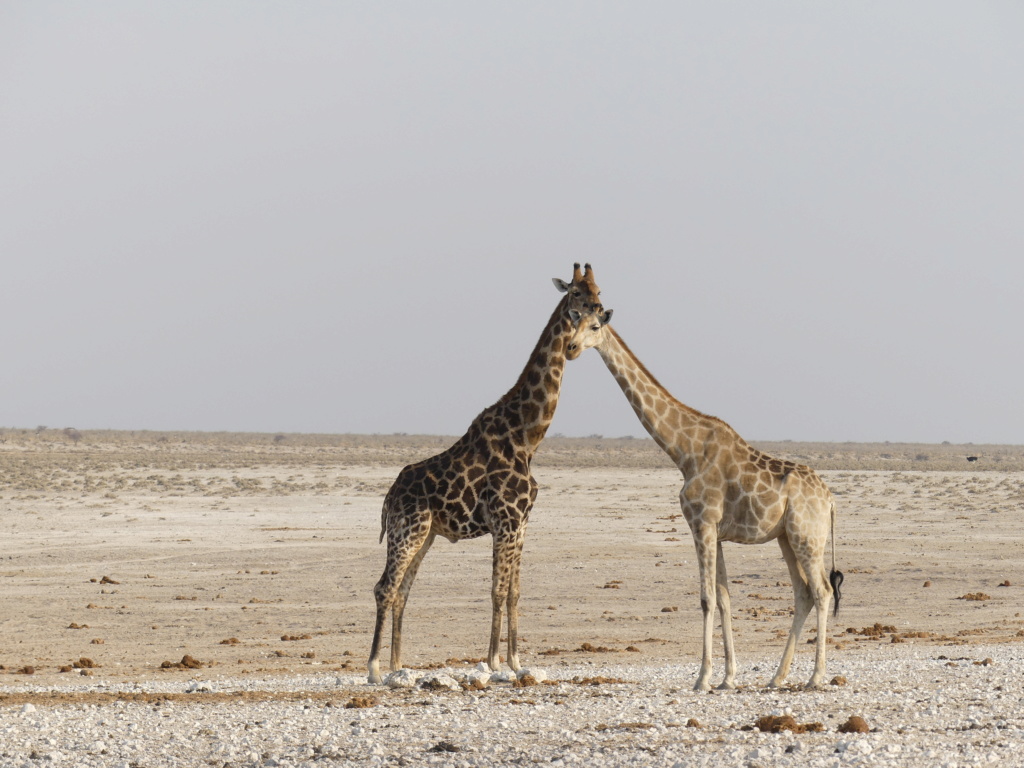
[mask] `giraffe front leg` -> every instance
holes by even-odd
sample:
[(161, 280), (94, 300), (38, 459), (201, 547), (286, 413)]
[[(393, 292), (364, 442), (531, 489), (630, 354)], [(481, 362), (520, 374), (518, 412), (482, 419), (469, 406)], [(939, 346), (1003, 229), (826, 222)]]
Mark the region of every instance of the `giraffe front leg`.
[(717, 606), (721, 618), (725, 659), (725, 676), (719, 688), (725, 690), (735, 689), (736, 664), (731, 619), (731, 602), (728, 587), (728, 581), (721, 542), (718, 542), (716, 549), (717, 555), (716, 590)]
[(524, 537), (520, 537), (516, 544), (514, 556), (510, 571), (509, 588), (506, 607), (507, 612), (508, 634), (507, 640), (508, 654), (508, 664), (513, 671), (518, 672), (521, 668), (517, 646), (518, 634), (518, 603), (520, 595), (520, 574)]
[(710, 680), (713, 666), (712, 659), (712, 653), (714, 604), (702, 596), (701, 603), (703, 618), (703, 628), (702, 659), (697, 681), (694, 686), (694, 690), (705, 692), (711, 689)]
[(713, 630), (716, 588), (716, 545), (704, 536), (698, 536), (695, 530), (694, 536), (697, 547), (697, 555), (701, 588), (701, 604), (703, 619), (702, 659), (697, 681), (694, 686), (695, 691), (708, 691), (711, 687), (713, 640)]
[[(507, 533), (495, 533), (493, 544), (492, 583), (492, 616), (490, 640), (488, 650), (488, 664), (492, 671), (498, 671), (501, 664), (499, 650), (503, 608), (509, 601), (513, 567), (515, 560), (516, 537)], [(508, 640), (510, 653), (509, 664), (515, 661), (518, 665), (518, 660), (511, 658), (511, 653), (515, 646), (516, 638), (513, 631), (517, 621), (510, 614), (509, 621), (509, 636)]]

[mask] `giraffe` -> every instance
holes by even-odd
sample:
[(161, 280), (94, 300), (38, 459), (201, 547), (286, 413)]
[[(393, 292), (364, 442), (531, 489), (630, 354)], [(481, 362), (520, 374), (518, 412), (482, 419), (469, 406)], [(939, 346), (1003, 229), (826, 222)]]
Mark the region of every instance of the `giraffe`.
[[(703, 617), (703, 657), (694, 690), (710, 690), (714, 599), (720, 612), (725, 652), (725, 675), (720, 689), (734, 689), (736, 672), (726, 571), (721, 542), (759, 544), (777, 539), (793, 583), (795, 606), (792, 624), (780, 664), (769, 685), (779, 687), (788, 674), (800, 632), (812, 605), (816, 607), (817, 631), (814, 670), (807, 687), (821, 687), (826, 667), (826, 626), (833, 590), (837, 613), (843, 574), (835, 569), (835, 503), (829, 488), (810, 467), (774, 458), (750, 446), (725, 422), (680, 403), (654, 378), (611, 326), (603, 323), (597, 333), (583, 342), (595, 346), (646, 430), (679, 468), (685, 480), (679, 496), (682, 511), (693, 536), (697, 552)], [(832, 570), (826, 577), (823, 554), (831, 532), (832, 542)]]
[(571, 283), (554, 278), (555, 287), (566, 295), (559, 301), (517, 382), (498, 402), (482, 411), (459, 440), (442, 453), (404, 468), (387, 493), (382, 510), (381, 542), (387, 536), (386, 568), (375, 587), (376, 619), (368, 666), (368, 682), (380, 684), (379, 657), (384, 622), (390, 610), (392, 614), (391, 669), (401, 669), (401, 636), (404, 608), (418, 568), (437, 535), (454, 542), (491, 534), (493, 539), (491, 632), (487, 658), (492, 671), (500, 667), (498, 652), (503, 605), (507, 611), (508, 665), (517, 672), (520, 668), (517, 646), (520, 566), (528, 518), (539, 488), (531, 473), (530, 463), (552, 420), (558, 400), (565, 361), (577, 358), (605, 318), (590, 265), (582, 274), (576, 263)]

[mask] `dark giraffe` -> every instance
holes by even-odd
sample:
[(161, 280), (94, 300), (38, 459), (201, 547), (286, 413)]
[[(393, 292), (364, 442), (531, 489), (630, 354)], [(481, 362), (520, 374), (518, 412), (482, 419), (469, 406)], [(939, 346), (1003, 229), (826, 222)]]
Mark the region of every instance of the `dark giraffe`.
[(383, 502), (381, 540), (387, 537), (387, 566), (375, 587), (376, 619), (368, 666), (369, 683), (380, 683), (379, 658), (384, 623), (388, 612), (392, 612), (391, 669), (400, 670), (402, 618), (408, 595), (423, 558), (438, 534), (452, 542), (491, 534), (493, 538), (492, 615), (488, 662), (494, 671), (499, 668), (498, 650), (503, 606), (507, 612), (508, 666), (518, 672), (517, 633), (520, 566), (528, 517), (537, 495), (537, 484), (531, 473), (531, 461), (554, 416), (566, 359), (575, 359), (612, 314), (603, 310), (591, 267), (587, 264), (583, 273), (577, 263), (570, 284), (555, 278), (555, 286), (566, 294), (558, 303), (516, 384), (496, 403), (480, 413), (460, 440), (442, 453), (402, 469)]

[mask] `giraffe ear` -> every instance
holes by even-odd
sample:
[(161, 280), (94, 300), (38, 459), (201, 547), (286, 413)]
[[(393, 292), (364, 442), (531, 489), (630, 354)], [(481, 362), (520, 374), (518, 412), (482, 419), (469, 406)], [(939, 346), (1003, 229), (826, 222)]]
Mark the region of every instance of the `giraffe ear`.
[(574, 326), (578, 325), (579, 322), (582, 317), (581, 313), (576, 310), (572, 309), (568, 311), (570, 319)]
[(602, 325), (606, 324), (610, 321), (613, 314), (613, 309), (608, 309), (604, 314), (602, 320)]
[(569, 288), (569, 284), (562, 280), (558, 278), (552, 278), (553, 283), (558, 290), (563, 293), (567, 292)]

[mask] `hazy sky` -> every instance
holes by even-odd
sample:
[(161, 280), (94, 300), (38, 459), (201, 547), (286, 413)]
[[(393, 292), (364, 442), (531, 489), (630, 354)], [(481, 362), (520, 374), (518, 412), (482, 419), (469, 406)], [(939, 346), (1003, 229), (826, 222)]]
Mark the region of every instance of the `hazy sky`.
[[(749, 439), (1023, 443), (1024, 435), (1024, 13), (1017, 2), (587, 2), (279, 2), (7, 2), (0, 5), (0, 318), (0, 425), (130, 429), (461, 434), (475, 415), (513, 385), (558, 298), (551, 277), (570, 278), (573, 261), (591, 261), (618, 331), (661, 382), (681, 401), (726, 420)], [(568, 365), (553, 434), (645, 435), (595, 350)]]

